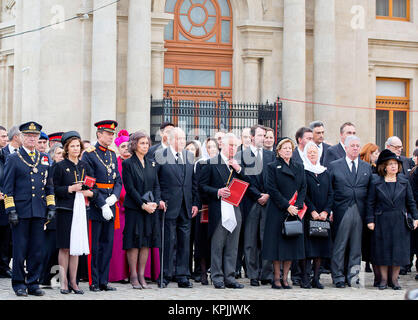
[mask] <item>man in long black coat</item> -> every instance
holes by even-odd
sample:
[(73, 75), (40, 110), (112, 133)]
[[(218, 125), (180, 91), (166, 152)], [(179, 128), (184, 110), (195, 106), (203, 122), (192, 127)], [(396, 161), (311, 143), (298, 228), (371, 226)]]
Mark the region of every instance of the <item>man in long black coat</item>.
[[(180, 288), (191, 288), (192, 286), (188, 279), (190, 276), (189, 261), (190, 249), (190, 237), (192, 218), (196, 216), (198, 212), (198, 201), (196, 183), (193, 183), (194, 171), (193, 154), (184, 149), (186, 142), (185, 133), (181, 128), (175, 127), (170, 132), (168, 141), (169, 147), (156, 151), (155, 156), (161, 192), (161, 197), (167, 207), (165, 214), (164, 227), (164, 249), (163, 280), (165, 287), (175, 277)], [(174, 252), (176, 252), (176, 257), (174, 260)]]
[[(350, 136), (345, 139), (346, 157), (342, 158), (331, 163), (330, 167), (331, 177), (331, 181), (334, 192), (333, 214), (334, 244), (331, 262), (331, 268), (333, 281), (337, 288), (345, 288), (345, 279), (350, 286), (353, 278), (359, 274), (361, 261), (361, 247), (362, 231), (366, 208), (367, 195), (372, 176), (371, 166), (358, 158), (360, 150), (360, 139), (355, 136)], [(347, 260), (347, 270), (345, 270), (345, 253), (348, 248)]]

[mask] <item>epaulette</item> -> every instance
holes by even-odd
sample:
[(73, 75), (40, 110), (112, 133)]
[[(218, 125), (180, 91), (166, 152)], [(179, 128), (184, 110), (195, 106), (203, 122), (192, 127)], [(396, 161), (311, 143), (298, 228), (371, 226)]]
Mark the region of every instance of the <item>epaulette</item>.
[(96, 150), (95, 146), (90, 146), (87, 150), (86, 148), (86, 152), (90, 153)]

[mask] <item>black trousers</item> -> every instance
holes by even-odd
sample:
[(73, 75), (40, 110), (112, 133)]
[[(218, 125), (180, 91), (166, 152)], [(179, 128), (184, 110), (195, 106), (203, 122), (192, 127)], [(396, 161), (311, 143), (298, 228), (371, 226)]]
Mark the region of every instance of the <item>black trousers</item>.
[(189, 263), (190, 247), (191, 220), (189, 217), (184, 202), (179, 210), (179, 216), (175, 219), (171, 219), (165, 218), (164, 225), (164, 255), (163, 272), (164, 280), (169, 281), (175, 278), (177, 282), (186, 281), (190, 274)]
[(11, 256), (10, 252), (11, 246), (11, 230), (9, 225), (4, 225), (6, 226), (0, 226), (0, 273), (4, 273), (10, 269), (9, 264), (10, 266)]
[[(32, 291), (39, 288), (39, 280), (42, 271), (43, 251), (42, 249), (45, 244), (45, 232), (43, 228), (46, 219), (38, 218), (30, 218), (28, 219), (20, 219), (17, 225), (12, 227), (13, 251), (12, 285), (14, 291), (27, 288)], [(26, 259), (26, 267), (27, 275), (25, 274), (24, 263)]]

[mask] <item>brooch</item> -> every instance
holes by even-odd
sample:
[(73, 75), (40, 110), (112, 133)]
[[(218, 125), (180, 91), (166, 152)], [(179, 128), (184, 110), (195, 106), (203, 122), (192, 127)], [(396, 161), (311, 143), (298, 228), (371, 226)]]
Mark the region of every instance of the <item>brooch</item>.
[(152, 167), (155, 167), (155, 162), (152, 162)]
[(70, 169), (68, 168), (65, 170), (68, 172), (70, 172)]
[(281, 166), (277, 166), (278, 169), (281, 169), (283, 167)]

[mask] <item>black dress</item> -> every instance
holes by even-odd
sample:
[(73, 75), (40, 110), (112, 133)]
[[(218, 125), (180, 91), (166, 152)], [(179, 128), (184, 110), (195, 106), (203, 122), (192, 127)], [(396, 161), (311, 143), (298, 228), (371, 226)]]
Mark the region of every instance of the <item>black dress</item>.
[[(64, 159), (54, 165), (53, 179), (55, 196), (56, 198), (56, 237), (57, 241), (56, 244), (57, 248), (68, 249), (70, 248), (70, 240), (73, 211), (75, 197), (75, 193), (68, 193), (68, 187), (73, 184), (84, 180), (86, 176), (93, 177), (93, 172), (90, 166), (85, 161), (79, 160), (77, 165), (68, 159)], [(97, 198), (98, 193), (96, 189), (93, 190), (94, 196), (88, 200), (93, 201)]]
[(315, 210), (318, 214), (324, 211), (328, 213), (328, 217), (330, 216), (333, 200), (333, 194), (329, 171), (327, 170), (318, 175), (305, 169), (307, 185), (307, 192), (305, 201), (308, 208), (304, 218), (305, 224), (305, 252), (307, 258), (330, 258), (330, 252), (331, 240), (330, 233), (327, 238), (315, 237), (309, 237), (309, 222), (312, 218), (311, 213)]
[(306, 193), (306, 179), (303, 165), (298, 163), (291, 159), (289, 165), (280, 157), (267, 166), (267, 178), (266, 189), (271, 199), (268, 210), (266, 221), (262, 254), (263, 259), (273, 261), (282, 261), (299, 260), (305, 258), (304, 235), (300, 235), (295, 237), (287, 237), (282, 235), (282, 227), (285, 220), (288, 215), (287, 209), (289, 206), (289, 201), (297, 190), (298, 196), (295, 206), (301, 208), (305, 199)]
[(391, 266), (403, 266), (409, 264), (410, 258), (410, 247), (411, 231), (407, 228), (404, 215), (407, 211), (412, 215), (414, 219), (418, 219), (418, 214), (411, 186), (406, 178), (399, 174), (396, 182), (389, 183), (385, 181), (383, 177), (378, 176), (374, 176), (369, 190), (368, 201), (368, 207), (366, 219), (366, 224), (374, 222), (375, 226), (372, 237), (371, 250), (371, 261), (374, 265)]
[[(415, 167), (411, 172), (409, 176), (409, 180), (411, 185), (414, 196), (415, 201), (418, 206), (418, 167)], [(418, 229), (416, 229), (411, 233), (413, 233), (411, 241), (412, 241), (411, 246), (411, 255), (413, 254), (417, 254), (418, 256)]]
[(159, 210), (156, 210), (152, 215), (141, 209), (143, 202), (142, 198), (147, 191), (152, 191), (154, 198), (154, 202), (159, 203), (161, 199), (156, 167), (156, 162), (144, 156), (145, 168), (142, 164), (138, 157), (134, 154), (131, 158), (127, 159), (122, 162), (122, 176), (123, 182), (126, 192), (124, 204), (125, 210), (125, 226), (123, 232), (123, 249), (126, 250), (134, 248), (141, 248), (145, 247), (152, 248), (161, 248)]

